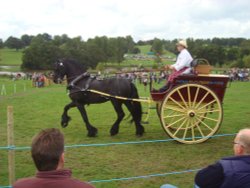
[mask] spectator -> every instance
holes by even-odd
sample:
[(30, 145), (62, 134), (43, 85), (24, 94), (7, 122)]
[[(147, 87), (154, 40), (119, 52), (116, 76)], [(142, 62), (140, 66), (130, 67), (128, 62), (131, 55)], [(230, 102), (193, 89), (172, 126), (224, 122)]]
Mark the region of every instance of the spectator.
[(38, 85), (39, 89), (40, 87), (44, 87), (45, 83), (45, 75), (41, 74), (38, 79)]
[(203, 169), (198, 172), (195, 178), (195, 182), (198, 187), (203, 188), (250, 188), (250, 129), (242, 129), (237, 135), (233, 143), (234, 145), (234, 155), (236, 156), (221, 159), (220, 161)]
[(13, 188), (73, 188), (94, 188), (90, 184), (71, 178), (71, 170), (64, 169), (64, 137), (62, 133), (57, 129), (47, 129), (40, 132), (33, 140), (31, 150), (33, 160), (38, 171), (35, 177), (21, 179), (16, 182), (13, 186)]
[(143, 78), (142, 82), (144, 86), (144, 91), (146, 91), (148, 82), (148, 74), (147, 73), (143, 73), (142, 77), (143, 75), (142, 80)]

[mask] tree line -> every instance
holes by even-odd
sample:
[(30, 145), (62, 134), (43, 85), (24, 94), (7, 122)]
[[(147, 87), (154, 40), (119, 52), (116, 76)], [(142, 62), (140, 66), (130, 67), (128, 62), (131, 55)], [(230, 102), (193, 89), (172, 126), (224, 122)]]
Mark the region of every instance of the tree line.
[[(11, 36), (5, 41), (0, 39), (0, 48), (6, 47), (18, 50), (23, 49), (22, 68), (24, 69), (39, 70), (39, 69), (44, 70), (51, 69), (55, 61), (61, 58), (71, 58), (75, 59), (87, 67), (95, 68), (99, 62), (112, 62), (121, 63), (124, 59), (124, 54), (128, 53), (133, 54), (141, 53), (138, 46), (147, 45), (151, 46), (151, 50), (156, 56), (160, 56), (164, 54), (166, 50), (173, 53), (177, 54), (176, 47), (177, 39), (171, 40), (160, 39), (156, 38), (151, 40), (135, 42), (131, 36), (110, 38), (105, 36), (92, 38), (85, 41), (80, 37), (69, 38), (66, 34), (53, 36), (46, 33), (42, 34), (39, 34), (35, 36), (25, 34), (18, 38)], [(189, 50), (194, 58), (207, 58), (212, 65), (232, 67), (250, 67), (250, 40), (243, 38), (224, 38), (202, 39), (196, 39), (188, 38), (187, 41)]]
[(85, 41), (80, 37), (69, 38), (66, 34), (60, 35), (52, 36), (46, 33), (43, 34), (38, 34), (37, 36), (23, 35), (20, 39), (12, 36), (8, 38), (5, 42), (1, 42), (1, 47), (6, 47), (18, 50), (23, 49), (22, 67), (23, 69), (38, 70), (44, 70), (51, 69), (53, 65), (58, 59), (63, 58), (75, 59), (86, 66), (86, 67), (95, 68), (99, 62), (116, 62), (121, 63), (123, 59), (125, 53), (138, 53), (139, 49), (135, 47), (135, 42), (131, 36), (111, 38), (105, 37), (107, 36), (97, 37)]
[[(199, 39), (187, 38), (188, 49), (194, 58), (204, 58), (208, 60), (212, 65), (222, 67), (222, 66), (231, 67), (237, 67), (242, 68), (246, 67), (250, 68), (250, 40), (243, 38), (223, 38), (203, 39)], [(145, 41), (138, 41), (136, 45), (152, 45), (151, 50), (159, 54), (164, 54), (164, 49), (176, 54), (178, 53), (176, 50), (176, 44), (178, 41), (177, 39), (171, 40), (162, 40), (155, 38), (156, 39)]]

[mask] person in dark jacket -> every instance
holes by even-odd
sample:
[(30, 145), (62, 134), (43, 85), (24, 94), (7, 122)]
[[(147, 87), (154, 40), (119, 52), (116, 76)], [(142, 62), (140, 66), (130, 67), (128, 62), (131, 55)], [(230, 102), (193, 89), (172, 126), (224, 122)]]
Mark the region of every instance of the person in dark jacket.
[(51, 128), (53, 129), (47, 129), (40, 132), (33, 140), (31, 150), (33, 160), (38, 171), (35, 176), (36, 177), (24, 178), (19, 180), (14, 183), (13, 188), (73, 188), (95, 188), (89, 184), (75, 179), (71, 177), (72, 173), (70, 169), (64, 169), (64, 137), (62, 133), (57, 129)]
[(196, 174), (195, 181), (197, 187), (202, 188), (250, 188), (250, 129), (244, 129), (239, 131), (233, 142), (234, 146), (234, 156), (230, 157), (224, 158), (213, 164), (201, 170)]

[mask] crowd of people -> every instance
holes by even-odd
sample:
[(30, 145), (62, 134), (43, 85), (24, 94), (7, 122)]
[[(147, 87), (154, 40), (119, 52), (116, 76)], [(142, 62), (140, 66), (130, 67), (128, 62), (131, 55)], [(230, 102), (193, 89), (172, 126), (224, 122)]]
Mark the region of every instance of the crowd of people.
[(32, 82), (32, 86), (34, 87), (41, 88), (46, 86), (50, 84), (51, 80), (47, 78), (52, 76), (50, 74), (49, 76), (45, 73), (39, 73), (35, 72), (33, 73), (24, 73), (10, 74), (10, 79), (14, 81), (21, 80), (31, 80)]
[[(146, 88), (151, 81), (154, 84), (161, 84), (162, 80), (164, 83), (168, 78), (171, 73), (170, 72), (170, 71), (165, 70), (167, 71), (153, 72), (136, 72), (128, 73), (118, 74), (118, 77), (123, 78), (131, 79), (135, 84), (143, 84)], [(228, 75), (230, 79), (231, 82), (236, 81), (242, 81), (240, 82), (246, 81), (250, 81), (250, 68), (233, 68), (226, 71), (224, 71), (223, 74)]]
[(38, 73), (34, 72), (32, 75), (32, 83), (34, 84), (31, 84), (35, 87), (40, 88), (45, 86), (45, 81), (46, 83), (47, 77), (46, 78), (45, 74), (41, 73)]
[(233, 68), (229, 70), (227, 74), (229, 75), (230, 79), (230, 81), (250, 81), (249, 72), (250, 74), (250, 68), (241, 68), (243, 69), (237, 68)]

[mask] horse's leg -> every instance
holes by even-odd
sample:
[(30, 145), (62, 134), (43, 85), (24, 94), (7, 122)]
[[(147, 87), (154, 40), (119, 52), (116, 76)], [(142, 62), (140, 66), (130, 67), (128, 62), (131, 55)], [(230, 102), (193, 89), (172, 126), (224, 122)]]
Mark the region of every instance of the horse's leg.
[(117, 114), (117, 119), (111, 128), (110, 131), (111, 136), (113, 136), (117, 134), (118, 134), (119, 130), (119, 125), (123, 118), (124, 118), (125, 114), (122, 108), (122, 103), (119, 101), (115, 99), (111, 100), (111, 101)]
[(68, 113), (68, 110), (76, 106), (74, 102), (72, 100), (72, 102), (68, 104), (64, 107), (64, 111), (61, 118), (61, 125), (63, 128), (67, 127), (68, 124), (71, 119), (69, 115), (68, 117), (67, 111)]
[(134, 124), (135, 122), (136, 131), (136, 135), (138, 136), (142, 136), (144, 132), (144, 128), (141, 124), (139, 117), (138, 119), (138, 115), (137, 113), (134, 109), (133, 105), (131, 101), (126, 101), (125, 104), (131, 114), (133, 118)]
[(86, 110), (85, 109), (84, 105), (80, 104), (77, 104), (77, 107), (80, 112), (84, 122), (85, 122), (86, 126), (86, 128), (88, 131), (88, 136), (90, 137), (94, 137), (96, 136), (98, 131), (97, 128), (93, 127), (89, 122)]

